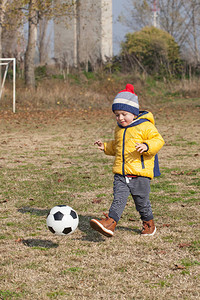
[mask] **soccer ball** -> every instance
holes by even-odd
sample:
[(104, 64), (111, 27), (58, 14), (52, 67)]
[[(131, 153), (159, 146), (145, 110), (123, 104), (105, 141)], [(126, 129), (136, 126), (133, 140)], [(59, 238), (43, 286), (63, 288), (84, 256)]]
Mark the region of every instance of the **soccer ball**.
[(51, 232), (58, 235), (68, 235), (74, 232), (76, 229), (78, 225), (79, 221), (78, 215), (75, 210), (70, 207), (66, 205), (59, 205), (52, 208), (49, 213), (46, 220), (47, 224), (48, 227)]

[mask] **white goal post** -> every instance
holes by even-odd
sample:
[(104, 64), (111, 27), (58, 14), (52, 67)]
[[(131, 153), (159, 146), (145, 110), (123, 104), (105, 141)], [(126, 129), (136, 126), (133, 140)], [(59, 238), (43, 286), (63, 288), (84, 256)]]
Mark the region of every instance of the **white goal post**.
[(3, 77), (1, 82), (0, 91), (0, 101), (2, 95), (5, 82), (9, 65), (11, 63), (12, 63), (13, 69), (13, 113), (15, 113), (16, 109), (16, 77), (16, 59), (14, 58), (0, 58), (0, 66), (6, 66)]

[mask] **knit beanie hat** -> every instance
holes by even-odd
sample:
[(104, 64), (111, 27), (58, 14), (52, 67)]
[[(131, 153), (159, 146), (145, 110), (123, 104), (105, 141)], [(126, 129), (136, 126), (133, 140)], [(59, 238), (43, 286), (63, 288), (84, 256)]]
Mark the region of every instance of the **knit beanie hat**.
[(119, 110), (127, 111), (135, 115), (139, 115), (139, 109), (138, 96), (134, 93), (134, 89), (133, 85), (129, 84), (127, 84), (126, 87), (126, 89), (119, 92), (115, 98), (112, 105), (112, 111)]

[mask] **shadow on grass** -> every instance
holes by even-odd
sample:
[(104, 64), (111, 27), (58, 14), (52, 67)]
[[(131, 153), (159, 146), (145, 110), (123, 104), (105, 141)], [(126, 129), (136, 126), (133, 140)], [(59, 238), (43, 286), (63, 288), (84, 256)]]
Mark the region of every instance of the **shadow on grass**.
[(116, 229), (121, 231), (125, 231), (134, 232), (137, 234), (140, 234), (141, 232), (141, 230), (135, 228), (131, 228), (122, 226), (117, 226)]
[(19, 209), (18, 208), (18, 212), (25, 214), (25, 213), (29, 213), (33, 215), (40, 216), (47, 216), (47, 214), (48, 214), (50, 210), (48, 209), (42, 209), (30, 207), (23, 207)]
[(88, 215), (79, 215), (79, 223), (78, 227), (84, 234), (84, 236), (82, 236), (81, 240), (85, 241), (96, 242), (104, 242), (106, 238), (104, 236), (97, 232), (93, 230), (90, 226), (90, 220), (95, 217), (94, 216)]
[[(95, 217), (94, 216), (86, 215), (87, 216), (79, 215), (79, 228), (85, 235), (80, 239), (94, 242), (102, 242), (109, 238), (107, 237), (105, 237), (101, 234), (93, 230), (90, 226), (90, 220)], [(134, 228), (124, 227), (119, 225), (116, 227), (116, 231), (126, 231), (133, 232), (137, 234), (139, 234), (142, 232), (138, 229)]]
[(57, 243), (53, 243), (53, 242), (49, 240), (33, 239), (25, 239), (27, 240), (22, 240), (22, 243), (26, 246), (35, 248), (39, 249), (37, 248), (44, 249), (57, 248), (59, 245)]

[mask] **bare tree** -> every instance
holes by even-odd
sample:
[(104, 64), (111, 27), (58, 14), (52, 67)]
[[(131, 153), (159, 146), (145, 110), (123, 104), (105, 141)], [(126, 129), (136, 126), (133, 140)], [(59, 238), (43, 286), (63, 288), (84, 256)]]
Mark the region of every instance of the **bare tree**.
[(2, 56), (2, 35), (4, 23), (6, 11), (7, 6), (8, 2), (8, 0), (1, 0), (0, 3), (0, 59)]
[[(186, 29), (188, 26), (189, 20), (187, 17), (187, 11), (185, 11), (185, 4), (186, 0), (161, 0), (156, 2), (157, 4), (157, 11), (159, 15), (159, 22), (160, 27), (172, 35), (176, 40), (179, 44), (185, 37), (187, 33)], [(154, 1), (150, 0), (137, 1), (135, 0), (129, 0), (129, 8), (127, 16), (123, 15), (119, 16), (119, 21), (123, 23), (127, 26), (134, 31), (146, 26), (153, 26), (153, 10), (156, 9), (152, 6)]]
[(187, 33), (187, 29), (189, 25), (189, 20), (187, 17), (187, 11), (185, 11), (184, 2), (186, 0), (170, 0), (168, 1), (164, 0), (160, 0), (160, 19), (161, 27), (173, 36), (179, 45), (183, 45), (181, 44), (184, 43)]
[(91, 0), (77, 0), (69, 25), (71, 26), (66, 26), (62, 19), (57, 20), (55, 24), (55, 38), (54, 42), (55, 46), (55, 58), (58, 60), (63, 57), (63, 53), (67, 53), (66, 58), (68, 58), (68, 65), (78, 68), (83, 68), (87, 71), (103, 62), (104, 64), (106, 61), (106, 57), (112, 57), (112, 1), (108, 0), (95, 1)]
[[(7, 1), (9, 0), (2, 0), (0, 3), (0, 58), (2, 58), (2, 38), (3, 26), (5, 17), (6, 9)], [(1, 85), (1, 78), (2, 74), (1, 65), (0, 67), (0, 87)]]
[(191, 0), (185, 3), (189, 6), (185, 8), (188, 10), (189, 14), (190, 22), (188, 28), (188, 33), (186, 41), (187, 47), (188, 50), (189, 48), (192, 54), (193, 60), (195, 64), (199, 64), (200, 60), (200, 54), (199, 50), (200, 42), (200, 2), (195, 0)]
[(49, 19), (45, 17), (43, 17), (39, 19), (38, 34), (37, 44), (39, 56), (39, 62), (42, 66), (43, 65), (48, 62), (50, 51), (51, 45), (52, 33), (50, 30), (50, 26), (51, 24)]
[(126, 9), (126, 14), (121, 13), (118, 18), (118, 21), (127, 26), (131, 30), (135, 30), (133, 31), (139, 30), (143, 27), (152, 25), (152, 1), (148, 0), (140, 1), (132, 0), (128, 0), (126, 5), (124, 5), (125, 11)]
[(37, 26), (40, 18), (44, 18), (50, 19), (55, 17), (67, 15), (74, 5), (74, 2), (70, 0), (59, 2), (61, 1), (45, 0), (28, 0), (28, 21), (29, 25), (28, 36), (28, 41), (26, 53), (25, 58), (25, 81), (26, 85), (33, 87), (35, 86), (34, 65), (35, 54), (36, 50), (37, 32)]
[(34, 66), (34, 62), (36, 49), (37, 35), (38, 13), (36, 9), (37, 1), (38, 0), (30, 0), (28, 6), (29, 13), (28, 22), (28, 40), (27, 47), (25, 55), (25, 82), (27, 86), (35, 86)]
[[(157, 6), (159, 17), (160, 27), (172, 35), (183, 51), (187, 50), (186, 49), (192, 53), (194, 61), (199, 62), (200, 30), (200, 0), (161, 0), (157, 2)], [(153, 1), (149, 0), (129, 0), (129, 7), (126, 7), (127, 15), (123, 15), (119, 16), (119, 21), (127, 26), (133, 31), (140, 29), (145, 26), (153, 25), (152, 19), (153, 13)]]

